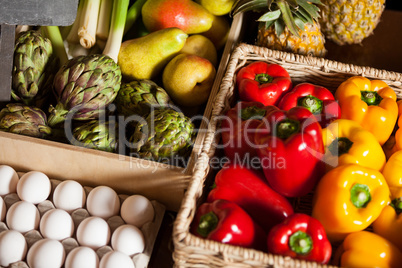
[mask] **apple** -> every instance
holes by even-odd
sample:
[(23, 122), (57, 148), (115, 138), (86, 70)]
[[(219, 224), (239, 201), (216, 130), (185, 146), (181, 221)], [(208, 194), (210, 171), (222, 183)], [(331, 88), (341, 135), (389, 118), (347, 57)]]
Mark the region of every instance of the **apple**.
[(235, 1), (236, 0), (197, 0), (195, 1), (199, 3), (212, 14), (218, 16), (227, 15), (230, 11)]
[(204, 36), (199, 34), (195, 34), (188, 37), (183, 47), (180, 52), (181, 53), (185, 53), (192, 54), (208, 59), (215, 66), (217, 66), (218, 61), (217, 56), (217, 51), (214, 44), (213, 44), (211, 40)]
[(216, 70), (212, 63), (208, 60), (199, 56), (191, 54), (181, 53), (168, 62), (163, 71), (162, 78), (163, 87), (175, 103), (181, 106), (188, 107), (195, 107), (203, 104), (208, 100), (216, 74)]

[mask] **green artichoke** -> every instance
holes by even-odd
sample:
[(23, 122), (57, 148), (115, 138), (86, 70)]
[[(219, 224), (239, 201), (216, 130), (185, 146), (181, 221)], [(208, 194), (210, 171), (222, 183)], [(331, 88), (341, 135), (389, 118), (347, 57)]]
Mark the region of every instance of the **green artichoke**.
[(25, 135), (35, 137), (44, 138), (52, 133), (51, 128), (47, 124), (47, 120), (46, 115), (40, 108), (36, 107), (28, 106), (23, 104), (17, 103), (9, 103), (0, 112), (0, 130), (2, 131)]
[(163, 162), (169, 162), (175, 155), (184, 156), (189, 152), (195, 136), (194, 125), (191, 120), (182, 113), (172, 109), (156, 109), (151, 112), (144, 121), (138, 123), (130, 139), (131, 152), (132, 152), (141, 158)]
[(68, 118), (78, 120), (86, 120), (97, 119), (101, 114), (105, 113), (106, 106), (113, 102), (121, 86), (121, 72), (120, 68), (113, 59), (106, 55), (98, 54), (92, 54), (87, 56), (79, 56), (72, 59), (62, 66), (55, 76), (53, 88), (57, 101), (56, 107), (50, 106), (48, 122), (50, 126), (54, 126), (65, 121)]
[(51, 41), (43, 36), (37, 31), (25, 31), (17, 39), (14, 49), (14, 53), (12, 77), (12, 87), (11, 96), (15, 101), (34, 106), (41, 107), (47, 99), (51, 90), (52, 84), (54, 77), (54, 69), (57, 68), (57, 61), (53, 55), (53, 51)]
[(115, 122), (108, 122), (97, 120), (92, 120), (80, 126), (74, 128), (73, 133), (74, 138), (70, 142), (74, 145), (80, 146), (88, 148), (111, 152), (115, 152), (117, 147), (116, 132), (117, 128)]
[(152, 108), (158, 108), (167, 107), (172, 104), (169, 96), (165, 90), (154, 82), (150, 80), (135, 80), (128, 83), (123, 83), (114, 102), (116, 105), (117, 112), (123, 116), (128, 117), (135, 114), (141, 116), (145, 118), (150, 112)]

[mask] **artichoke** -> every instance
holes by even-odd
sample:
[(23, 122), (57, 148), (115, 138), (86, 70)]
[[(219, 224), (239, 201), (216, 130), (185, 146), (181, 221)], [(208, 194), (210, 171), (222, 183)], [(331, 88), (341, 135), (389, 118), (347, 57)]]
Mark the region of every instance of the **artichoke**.
[(91, 120), (78, 127), (74, 128), (73, 133), (74, 139), (70, 140), (71, 144), (88, 148), (94, 149), (111, 152), (115, 152), (117, 147), (116, 132), (117, 128), (115, 122), (108, 122), (97, 120)]
[(167, 107), (172, 104), (169, 96), (165, 90), (154, 82), (150, 80), (134, 80), (130, 82), (122, 84), (114, 103), (116, 104), (116, 108), (118, 113), (126, 117), (136, 114), (145, 118), (150, 112), (152, 108), (156, 108)]
[(72, 59), (62, 66), (55, 76), (53, 87), (57, 102), (56, 107), (50, 106), (48, 124), (54, 126), (65, 121), (68, 118), (78, 120), (86, 120), (97, 119), (100, 115), (104, 113), (107, 105), (113, 102), (120, 88), (121, 82), (121, 72), (120, 68), (113, 59), (106, 55), (98, 54), (92, 54), (87, 56), (79, 56)]
[(141, 158), (162, 162), (170, 162), (175, 155), (184, 156), (189, 152), (195, 136), (194, 125), (192, 121), (182, 113), (172, 109), (155, 109), (149, 114), (146, 119), (138, 123), (130, 139), (131, 152), (140, 157)]
[(47, 38), (43, 37), (38, 31), (27, 31), (22, 33), (17, 39), (14, 49), (14, 54), (12, 76), (12, 86), (11, 95), (14, 100), (29, 105), (33, 105), (39, 107), (43, 105), (49, 95), (51, 89), (54, 76), (54, 70), (56, 67), (57, 60), (53, 56), (53, 51), (51, 41)]
[(2, 131), (25, 135), (35, 137), (44, 138), (52, 133), (51, 128), (47, 124), (47, 120), (46, 115), (40, 108), (36, 107), (28, 106), (23, 104), (17, 103), (9, 103), (0, 112), (0, 130)]

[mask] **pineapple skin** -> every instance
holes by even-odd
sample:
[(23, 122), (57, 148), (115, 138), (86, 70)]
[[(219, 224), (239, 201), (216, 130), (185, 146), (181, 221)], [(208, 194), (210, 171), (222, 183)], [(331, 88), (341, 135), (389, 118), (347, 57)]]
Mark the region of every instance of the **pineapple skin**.
[(314, 22), (313, 24), (306, 22), (304, 31), (299, 31), (300, 38), (294, 35), (293, 35), (286, 26), (280, 36), (277, 36), (276, 32), (274, 27), (265, 28), (265, 23), (260, 22), (258, 26), (258, 32), (257, 36), (256, 45), (264, 47), (271, 49), (295, 53), (297, 54), (313, 56), (320, 57), (324, 57), (327, 52), (324, 45), (325, 43), (325, 38), (322, 32), (318, 23)]
[(327, 39), (331, 40), (339, 45), (352, 44), (360, 44), (364, 38), (372, 34), (380, 20), (380, 18), (385, 7), (385, 0), (322, 0), (323, 6), (321, 6), (321, 16), (318, 21), (321, 25), (322, 31)]

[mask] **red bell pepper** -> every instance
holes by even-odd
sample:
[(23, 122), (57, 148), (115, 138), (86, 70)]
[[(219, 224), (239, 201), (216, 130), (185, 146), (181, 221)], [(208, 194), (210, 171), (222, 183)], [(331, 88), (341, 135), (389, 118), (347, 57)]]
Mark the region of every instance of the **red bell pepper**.
[(257, 152), (259, 156), (262, 168), (269, 184), (274, 190), (287, 197), (299, 197), (305, 195), (313, 189), (317, 182), (324, 172), (324, 164), (321, 160), (324, 154), (324, 150), (321, 127), (316, 119), (308, 109), (301, 107), (294, 107), (287, 111), (279, 110), (270, 113), (262, 122), (257, 129), (254, 140), (257, 146)]
[(309, 83), (302, 83), (297, 85), (290, 91), (283, 96), (279, 102), (278, 107), (283, 110), (288, 110), (299, 105), (308, 109), (316, 116), (317, 120), (324, 129), (330, 122), (341, 117), (341, 110), (339, 104), (335, 99), (333, 94), (327, 88)]
[(212, 240), (223, 243), (262, 250), (266, 250), (266, 244), (264, 241), (267, 236), (261, 227), (257, 225), (247, 213), (239, 206), (236, 203), (225, 200), (215, 200), (214, 202), (201, 204), (197, 211), (191, 226), (191, 232), (196, 236)]
[(325, 265), (330, 259), (332, 252), (332, 248), (324, 229), (320, 222), (316, 219), (306, 214), (300, 213), (295, 213), (289, 217), (283, 222), (272, 228), (268, 235), (267, 244), (268, 252), (281, 255), (289, 256), (293, 258), (301, 259), (309, 261), (314, 261)]
[(292, 83), (288, 73), (282, 66), (262, 61), (256, 61), (241, 68), (237, 74), (236, 79), (240, 100), (245, 101), (257, 101), (263, 103), (265, 106), (270, 105), (276, 105), (285, 92), (286, 92), (292, 87)]
[(231, 163), (224, 166), (215, 176), (215, 186), (210, 192), (207, 199), (208, 202), (213, 202), (214, 200), (225, 199), (236, 203), (244, 209), (267, 233), (272, 227), (281, 222), (294, 212), (291, 203), (284, 197), (269, 187), (261, 171), (244, 167), (240, 165)]
[(238, 102), (234, 107), (227, 111), (221, 123), (221, 128), (222, 146), (227, 157), (232, 160), (238, 160), (242, 161), (247, 155), (250, 160), (257, 157), (254, 142), (254, 136), (255, 130), (261, 122), (261, 119), (271, 111), (278, 109), (274, 106), (265, 106), (259, 102)]

